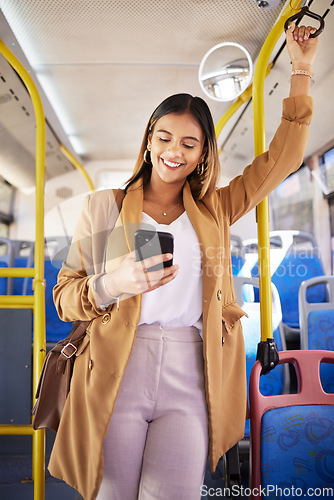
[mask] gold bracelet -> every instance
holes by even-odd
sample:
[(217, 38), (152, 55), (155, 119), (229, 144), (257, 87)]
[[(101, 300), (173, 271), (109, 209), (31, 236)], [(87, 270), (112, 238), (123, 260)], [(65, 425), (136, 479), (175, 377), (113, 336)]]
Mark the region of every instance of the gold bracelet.
[(296, 75), (307, 76), (311, 78), (314, 77), (314, 73), (306, 71), (307, 70), (293, 70), (291, 74), (291, 76)]

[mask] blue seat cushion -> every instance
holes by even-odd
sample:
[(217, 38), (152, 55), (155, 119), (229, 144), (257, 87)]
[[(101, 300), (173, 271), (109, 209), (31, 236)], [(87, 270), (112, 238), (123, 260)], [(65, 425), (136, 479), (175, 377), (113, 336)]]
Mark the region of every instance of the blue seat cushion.
[[(263, 487), (277, 487), (270, 498), (296, 498), (296, 492), (293, 496), (292, 487), (299, 488), (306, 497), (308, 488), (334, 488), (334, 405), (307, 405), (280, 408), (267, 411), (262, 417), (261, 432), (261, 482)], [(317, 495), (317, 498), (325, 498), (326, 496)]]

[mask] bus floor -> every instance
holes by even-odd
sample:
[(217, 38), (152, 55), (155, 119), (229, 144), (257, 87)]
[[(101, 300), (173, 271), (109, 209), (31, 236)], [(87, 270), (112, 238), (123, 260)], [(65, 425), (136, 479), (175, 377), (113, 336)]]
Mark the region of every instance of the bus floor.
[[(32, 458), (31, 453), (32, 439), (28, 436), (0, 436), (0, 500), (34, 500), (34, 484), (32, 478)], [(225, 484), (223, 460), (219, 462), (214, 478), (210, 474), (208, 463), (203, 485), (201, 488), (201, 500), (208, 500), (228, 498), (248, 498), (243, 492), (247, 493), (248, 481), (248, 459), (241, 461), (241, 483), (232, 487)], [(45, 496), (45, 500), (83, 500), (80, 494), (62, 481), (52, 477), (48, 471), (47, 467), (55, 435), (52, 431), (46, 430), (46, 451)], [(176, 498), (170, 500), (180, 500)]]

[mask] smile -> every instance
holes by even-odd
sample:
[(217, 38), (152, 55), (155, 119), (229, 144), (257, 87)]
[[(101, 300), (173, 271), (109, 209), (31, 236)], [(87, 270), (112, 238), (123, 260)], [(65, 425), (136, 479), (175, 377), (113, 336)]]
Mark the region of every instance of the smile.
[(162, 158), (161, 158), (163, 163), (167, 166), (171, 168), (177, 168), (183, 164), (181, 163), (177, 163), (166, 160)]

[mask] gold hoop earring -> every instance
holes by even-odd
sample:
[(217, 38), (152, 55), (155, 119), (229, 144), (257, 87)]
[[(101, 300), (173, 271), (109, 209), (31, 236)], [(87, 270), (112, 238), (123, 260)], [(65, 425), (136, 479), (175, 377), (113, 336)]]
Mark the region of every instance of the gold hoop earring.
[(145, 163), (150, 164), (151, 164), (151, 159), (148, 160), (147, 157), (147, 153), (149, 153), (151, 152), (147, 149), (146, 149), (143, 156), (144, 160)]
[(199, 176), (203, 175), (203, 174), (205, 170), (204, 163), (202, 162), (200, 163), (198, 163), (197, 166), (196, 171)]

